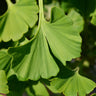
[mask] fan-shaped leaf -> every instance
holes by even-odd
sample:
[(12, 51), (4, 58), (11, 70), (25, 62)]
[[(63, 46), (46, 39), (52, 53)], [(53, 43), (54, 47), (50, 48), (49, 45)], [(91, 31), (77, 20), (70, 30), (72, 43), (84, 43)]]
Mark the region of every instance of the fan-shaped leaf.
[[(52, 14), (55, 14), (56, 11), (56, 14), (54, 18), (52, 18), (51, 23), (46, 21), (45, 21), (44, 17), (40, 17), (39, 27), (37, 32), (38, 32), (37, 36), (27, 44), (23, 45), (24, 46), (14, 48), (10, 48), (8, 52), (13, 56), (13, 67), (12, 67), (14, 71), (19, 78), (20, 79), (24, 80), (29, 79), (36, 80), (40, 78), (40, 77), (44, 78), (48, 78), (52, 76), (55, 76), (58, 72), (59, 71), (55, 61), (54, 60), (49, 50), (49, 45), (54, 55), (55, 55), (64, 65), (67, 60), (72, 60), (70, 59), (78, 57), (80, 56), (81, 48), (81, 38), (78, 31), (74, 29), (74, 21), (73, 23), (69, 16), (65, 16), (64, 14), (60, 14), (58, 17), (58, 15), (61, 11), (62, 13), (61, 9), (55, 7), (55, 8), (51, 9), (53, 10)], [(39, 15), (42, 16), (43, 14)], [(71, 51), (70, 49), (71, 47)]]
[[(47, 22), (44, 20), (42, 20), (41, 25), (42, 33), (44, 33), (48, 41), (50, 47), (54, 55), (55, 55), (64, 65), (66, 61), (70, 61), (73, 58), (79, 57), (80, 56), (81, 48), (81, 38), (78, 32), (82, 31), (81, 30), (77, 31), (78, 30), (74, 28), (74, 24), (76, 22), (74, 22), (75, 20), (72, 21), (71, 18), (70, 18), (64, 14), (60, 14), (60, 12), (64, 12), (60, 10), (62, 9), (60, 9), (55, 7), (54, 9), (53, 7), (53, 11), (52, 16), (56, 16), (53, 18), (52, 19), (51, 23)], [(83, 27), (83, 22), (82, 25)], [(71, 47), (71, 51), (70, 49)], [(59, 14), (59, 17), (58, 15)]]
[[(84, 27), (84, 21), (82, 16), (80, 16), (80, 14), (73, 9), (68, 13), (68, 16), (73, 20), (74, 24), (73, 23), (74, 26), (74, 30), (75, 28), (77, 32), (82, 32)], [(78, 27), (78, 25), (79, 25), (79, 26)], [(83, 26), (82, 27), (82, 25), (83, 25)]]
[(8, 70), (10, 66), (11, 58), (12, 57), (8, 55), (7, 50), (0, 50), (0, 70), (4, 70), (3, 69), (7, 71), (8, 71)]
[[(96, 84), (94, 82), (87, 78), (80, 75), (79, 74), (78, 72), (74, 72), (76, 73), (72, 76), (70, 76), (66, 78), (67, 77), (62, 78), (58, 78), (52, 81), (51, 83), (51, 87), (49, 87), (52, 91), (57, 93), (60, 92), (61, 93), (62, 91), (64, 95), (67, 96), (77, 96), (77, 94), (80, 96), (86, 96), (86, 94), (90, 93), (96, 86)], [(70, 70), (70, 75), (72, 73)]]
[(6, 13), (2, 16), (0, 18), (0, 42), (1, 40), (6, 41), (8, 41), (12, 39), (12, 40), (16, 41), (22, 37), (24, 33), (26, 33), (28, 30), (28, 26), (33, 27), (37, 20), (37, 15), (36, 15), (38, 11), (38, 10), (35, 0), (16, 0), (16, 4), (14, 4), (10, 1), (12, 0), (6, 0), (8, 5), (8, 9)]

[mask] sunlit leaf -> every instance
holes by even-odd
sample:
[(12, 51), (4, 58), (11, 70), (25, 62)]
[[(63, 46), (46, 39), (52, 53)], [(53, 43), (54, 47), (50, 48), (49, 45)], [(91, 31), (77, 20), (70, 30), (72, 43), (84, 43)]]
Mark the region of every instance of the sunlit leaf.
[[(22, 46), (14, 48), (10, 48), (8, 52), (13, 56), (13, 64), (12, 68), (14, 72), (20, 80), (24, 80), (28, 79), (37, 80), (41, 77), (41, 78), (45, 78), (47, 79), (51, 77), (52, 76), (56, 76), (59, 70), (57, 65), (50, 52), (50, 47), (52, 52), (65, 66), (65, 62), (68, 61), (69, 61), (73, 58), (79, 57), (80, 56), (81, 48), (81, 38), (79, 32), (74, 27), (74, 22), (75, 20), (72, 21), (70, 17), (65, 15), (61, 9), (55, 7), (55, 8), (52, 9), (52, 16), (55, 16), (51, 18), (51, 22), (49, 22), (45, 21), (44, 17), (41, 17), (40, 18), (39, 26), (37, 32), (38, 32), (34, 39), (33, 39), (28, 43)], [(41, 16), (44, 14), (42, 12)], [(57, 15), (58, 13), (59, 15), (59, 16)], [(71, 47), (71, 51), (70, 49)], [(56, 15), (53, 15), (54, 14)], [(82, 25), (83, 27), (83, 24)]]
[[(78, 32), (76, 28), (74, 28), (75, 21), (76, 22), (78, 21), (73, 20), (70, 18), (69, 17), (71, 16), (66, 16), (61, 9), (55, 7), (52, 11), (53, 11), (52, 14), (51, 19), (51, 23), (49, 22), (44, 21), (46, 20), (42, 20), (41, 25), (42, 33), (44, 33), (48, 41), (50, 47), (54, 55), (55, 55), (64, 65), (66, 61), (70, 61), (73, 58), (75, 58), (80, 56), (81, 48), (81, 41), (82, 41), (79, 33), (77, 33), (81, 31), (80, 29)], [(83, 27), (83, 22), (82, 25)], [(71, 47), (71, 51), (70, 49)]]
[[(72, 9), (68, 14), (68, 15), (74, 22), (74, 30), (75, 28), (77, 32), (82, 32), (84, 28), (84, 22), (83, 18), (79, 13)], [(78, 27), (78, 25), (79, 25), (79, 26)], [(82, 25), (83, 25), (83, 26), (82, 27)]]
[[(48, 88), (52, 89), (50, 90), (56, 93), (59, 93), (57, 92), (61, 93), (61, 92), (66, 96), (77, 96), (77, 94), (80, 96), (86, 96), (86, 94), (89, 94), (96, 86), (95, 82), (94, 82), (91, 80), (85, 77), (81, 76), (78, 72), (77, 70), (74, 74), (75, 75), (68, 76), (67, 78), (67, 75), (66, 75), (61, 78), (54, 79), (51, 83), (51, 86)], [(70, 71), (69, 74), (72, 74), (72, 71)]]
[(35, 0), (16, 0), (16, 3), (14, 4), (10, 1), (12, 0), (6, 0), (8, 5), (8, 9), (6, 13), (4, 15), (0, 16), (0, 42), (1, 40), (6, 41), (8, 41), (12, 39), (12, 40), (16, 41), (22, 37), (24, 36), (22, 35), (28, 31), (28, 27), (33, 27), (37, 20), (37, 16), (38, 8), (36, 4)]

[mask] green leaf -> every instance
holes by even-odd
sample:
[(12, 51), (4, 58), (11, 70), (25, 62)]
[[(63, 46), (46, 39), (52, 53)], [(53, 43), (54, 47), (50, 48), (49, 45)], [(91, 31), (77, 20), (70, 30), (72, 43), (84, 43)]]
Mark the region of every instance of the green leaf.
[[(82, 41), (79, 33), (77, 33), (81, 31), (82, 30), (77, 31), (74, 27), (74, 22), (75, 24), (74, 20), (72, 21), (70, 17), (65, 15), (66, 14), (60, 14), (61, 11), (62, 13), (61, 9), (55, 7), (51, 10), (53, 11), (52, 16), (56, 16), (53, 18), (52, 17), (51, 23), (49, 22), (47, 22), (44, 20), (41, 21), (41, 27), (40, 27), (42, 31), (42, 33), (44, 33), (48, 41), (50, 47), (54, 55), (55, 55), (64, 65), (66, 61), (70, 61), (73, 58), (79, 57), (80, 56), (81, 48), (81, 41)], [(59, 13), (59, 17), (58, 15)], [(71, 47), (71, 51), (70, 49)], [(83, 24), (82, 25), (83, 27)]]
[(94, 13), (91, 14), (92, 20), (91, 18), (91, 23), (96, 26), (96, 11), (95, 9)]
[(24, 37), (21, 39), (20, 39), (17, 45), (17, 46), (21, 46), (24, 45), (30, 41), (26, 38)]
[(0, 50), (0, 70), (4, 70), (3, 69), (7, 71), (5, 72), (7, 72), (10, 66), (11, 62), (11, 57), (7, 52), (7, 50), (3, 49), (4, 50)]
[(73, 20), (74, 24), (73, 23), (74, 26), (74, 30), (75, 28), (77, 32), (82, 32), (84, 28), (84, 21), (82, 16), (77, 12), (73, 9), (68, 13), (68, 16)]
[(52, 76), (55, 76), (58, 72), (59, 70), (54, 60), (49, 51), (48, 46), (46, 40), (43, 36), (43, 34), (38, 34), (37, 38), (33, 40), (29, 43), (23, 46), (15, 48), (10, 48), (9, 51), (10, 54), (13, 55), (13, 60), (14, 58), (13, 64), (13, 68), (20, 80), (24, 80), (28, 79), (37, 80), (41, 77), (40, 76), (43, 78), (48, 78)]
[[(44, 17), (41, 17), (43, 14), (44, 13), (40, 14), (40, 20), (37, 32), (38, 32), (36, 35), (29, 43), (19, 47), (14, 48), (10, 48), (8, 52), (9, 52), (9, 54), (13, 56), (13, 64), (12, 68), (14, 72), (20, 80), (25, 80), (29, 79), (34, 80), (38, 80), (40, 77), (48, 79), (49, 78), (53, 76), (56, 76), (59, 70), (57, 65), (50, 52), (49, 46), (50, 47), (54, 55), (65, 65), (66, 60), (67, 61), (69, 61), (73, 58), (79, 57), (80, 56), (81, 48), (81, 38), (78, 31), (74, 29), (74, 22), (68, 17), (70, 16), (64, 16), (66, 15), (61, 13), (58, 17), (58, 15), (61, 11), (62, 13), (61, 9), (55, 7), (55, 8), (52, 9), (53, 14), (55, 14), (55, 16), (56, 17), (52, 18), (51, 22), (49, 22), (45, 21)], [(70, 49), (71, 47), (71, 51)]]
[[(64, 11), (57, 7), (53, 7), (53, 9), (51, 11), (51, 21), (49, 22), (54, 23), (65, 16)], [(58, 14), (60, 15), (57, 15)]]
[(96, 0), (90, 0), (92, 1), (88, 0), (62, 0), (61, 7), (66, 11), (68, 11), (73, 8), (78, 10), (83, 16), (87, 18), (87, 16), (88, 18), (93, 11), (94, 13), (94, 11), (96, 7)]
[(9, 90), (9, 94), (6, 96), (23, 96), (23, 92), (24, 94), (26, 87), (27, 89), (28, 84), (31, 84), (33, 82), (27, 82), (29, 81), (23, 82), (19, 81), (16, 77), (17, 76), (10, 76), (12, 77), (8, 78), (8, 82)]
[(64, 12), (68, 12), (69, 10), (70, 9), (74, 6), (72, 4), (68, 2), (68, 0), (65, 1), (63, 0), (61, 2), (61, 8), (64, 9)]
[(47, 90), (43, 84), (39, 82), (38, 84), (32, 86), (32, 88), (29, 88), (29, 86), (26, 90), (27, 94), (29, 95), (27, 96), (49, 96), (49, 94)]
[[(68, 75), (64, 76), (62, 77), (64, 78), (60, 78), (60, 77), (55, 79), (51, 82), (51, 86), (48, 87), (52, 90), (50, 91), (52, 91), (56, 93), (58, 93), (59, 92), (60, 94), (62, 91), (65, 96), (77, 96), (77, 94), (80, 96), (86, 96), (86, 94), (90, 93), (96, 86), (95, 82), (94, 82), (91, 80), (85, 77), (81, 76), (78, 72), (77, 70), (74, 74), (74, 75), (66, 77)], [(69, 74), (72, 74), (72, 71), (70, 71)]]
[(7, 80), (5, 72), (2, 70), (0, 70), (0, 93), (7, 94), (9, 93), (7, 84)]
[(16, 0), (16, 4), (14, 4), (10, 1), (12, 0), (6, 0), (8, 5), (8, 9), (6, 13), (0, 17), (0, 42), (1, 40), (6, 41), (8, 41), (12, 39), (13, 41), (17, 41), (18, 40), (22, 37), (24, 36), (22, 35), (28, 31), (28, 27), (32, 27), (34, 26), (36, 22), (38, 17), (37, 16), (38, 8), (36, 4), (35, 0)]

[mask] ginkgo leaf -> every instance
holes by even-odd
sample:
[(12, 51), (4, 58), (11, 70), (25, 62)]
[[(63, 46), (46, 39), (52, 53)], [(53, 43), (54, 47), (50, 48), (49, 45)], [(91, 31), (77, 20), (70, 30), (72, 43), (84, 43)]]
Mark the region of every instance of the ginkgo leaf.
[(49, 51), (46, 39), (41, 32), (40, 34), (38, 34), (37, 38), (33, 40), (29, 43), (23, 46), (15, 48), (11, 48), (9, 49), (9, 53), (12, 55), (14, 60), (13, 61), (13, 68), (16, 73), (17, 77), (19, 77), (20, 80), (24, 80), (28, 79), (37, 80), (41, 77), (43, 78), (47, 78), (46, 79), (52, 76), (55, 76), (58, 72), (59, 71), (58, 67), (55, 62)]
[[(60, 14), (61, 10), (61, 9), (55, 7), (51, 10), (53, 10), (52, 16), (56, 16), (53, 18), (52, 19), (51, 24), (50, 22), (46, 22), (42, 17), (41, 26), (42, 33), (44, 33), (46, 38), (47, 38), (49, 45), (54, 55), (55, 55), (64, 65), (66, 61), (70, 61), (73, 58), (79, 57), (80, 56), (81, 48), (81, 40), (82, 42), (79, 32), (82, 30), (76, 31), (78, 30), (74, 28), (74, 20), (72, 21), (73, 20), (64, 14)], [(59, 13), (59, 17), (58, 15)], [(70, 49), (71, 47), (71, 51)], [(83, 27), (83, 24), (82, 25)]]
[(2, 70), (0, 70), (0, 93), (6, 94), (10, 93), (9, 92), (7, 84), (7, 80), (5, 72)]
[[(34, 85), (30, 88), (31, 87), (26, 88), (26, 93), (27, 91), (28, 96), (49, 96), (49, 94), (47, 90), (44, 85), (40, 82), (37, 83), (39, 84)], [(33, 89), (33, 90), (32, 91), (32, 89)]]
[(67, 11), (73, 8), (78, 10), (83, 16), (87, 18), (95, 9), (96, 7), (96, 0), (90, 0), (92, 1), (88, 0), (62, 0), (61, 7), (66, 11)]
[(9, 78), (8, 79), (9, 93), (8, 92), (7, 96), (23, 96), (26, 88), (34, 82), (28, 81), (23, 82), (18, 80), (16, 76), (12, 76)]
[[(51, 18), (50, 23), (54, 23), (59, 19), (63, 18), (65, 16), (64, 11), (57, 7), (53, 7), (51, 11)], [(58, 14), (60, 15), (57, 15)]]
[[(82, 16), (77, 12), (73, 9), (68, 13), (68, 15), (74, 22), (73, 26), (74, 24), (74, 30), (75, 28), (77, 32), (82, 32), (84, 28), (84, 21)], [(79, 26), (78, 27), (78, 25), (79, 25)], [(82, 25), (83, 25), (83, 26), (82, 27)]]
[(22, 35), (28, 31), (28, 26), (31, 27), (33, 27), (36, 22), (38, 18), (37, 16), (38, 8), (36, 4), (35, 0), (16, 0), (16, 3), (14, 4), (10, 1), (12, 0), (6, 0), (8, 5), (8, 9), (6, 13), (4, 15), (0, 16), (0, 42), (1, 40), (6, 41), (8, 41), (12, 39), (13, 41), (17, 41), (18, 40), (22, 37), (24, 36)]
[[(81, 76), (78, 72), (77, 70), (74, 74), (75, 75), (69, 76), (67, 78), (67, 74), (66, 76), (63, 76), (63, 78), (59, 78), (61, 77), (55, 79), (51, 82), (51, 86), (49, 86), (49, 89), (54, 92), (57, 93), (59, 92), (60, 94), (61, 92), (66, 96), (77, 96), (77, 94), (80, 96), (86, 96), (86, 94), (90, 93), (96, 86), (95, 82), (94, 82), (91, 80), (85, 77)], [(72, 71), (70, 71), (69, 74), (72, 74)]]
[[(28, 79), (37, 80), (41, 77), (46, 79), (51, 77), (52, 76), (56, 76), (59, 70), (57, 65), (50, 52), (49, 46), (50, 47), (53, 53), (64, 65), (66, 61), (67, 61), (80, 56), (81, 48), (81, 38), (79, 34), (74, 28), (74, 24), (70, 18), (68, 17), (70, 16), (64, 16), (66, 15), (61, 13), (59, 16), (58, 15), (61, 11), (62, 13), (61, 9), (55, 7), (55, 8), (51, 9), (53, 10), (53, 13), (51, 14), (55, 14), (55, 16), (51, 21), (51, 23), (46, 21), (45, 20), (43, 16), (42, 18), (43, 13), (41, 14), (40, 15), (40, 19), (39, 26), (37, 32), (38, 32), (36, 35), (29, 43), (19, 47), (14, 48), (10, 48), (8, 52), (9, 52), (9, 54), (13, 56), (13, 60), (12, 64), (13, 64), (12, 68), (14, 72), (20, 80), (24, 80)], [(55, 13), (56, 11), (56, 15)], [(56, 17), (57, 15), (58, 17)], [(71, 51), (70, 49), (71, 47)]]
[(0, 70), (4, 70), (3, 69), (7, 71), (8, 71), (9, 68), (11, 63), (11, 57), (7, 52), (7, 50), (3, 49), (4, 50), (0, 50)]
[[(82, 16), (77, 12), (73, 9), (68, 13), (68, 15), (70, 18), (71, 19), (72, 19), (74, 27), (74, 30), (78, 31), (76, 32), (81, 32), (83, 30), (84, 26), (84, 21)], [(55, 8), (52, 10), (51, 21), (52, 22), (54, 22), (60, 18), (64, 17), (65, 14), (64, 14), (63, 10), (62, 10)], [(60, 15), (57, 15), (58, 14)], [(78, 27), (78, 25), (79, 25), (79, 26)]]

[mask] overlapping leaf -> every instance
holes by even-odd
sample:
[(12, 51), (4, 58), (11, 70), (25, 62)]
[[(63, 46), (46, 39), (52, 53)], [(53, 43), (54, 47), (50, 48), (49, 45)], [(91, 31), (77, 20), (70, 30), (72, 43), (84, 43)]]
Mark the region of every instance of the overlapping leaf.
[(7, 94), (9, 93), (7, 84), (7, 80), (5, 72), (2, 70), (0, 70), (0, 93)]
[[(82, 16), (80, 16), (80, 14), (73, 9), (68, 13), (68, 16), (73, 20), (74, 24), (73, 23), (74, 26), (74, 30), (75, 28), (77, 32), (82, 32), (84, 28), (84, 21)], [(78, 27), (78, 25), (79, 25), (79, 26)], [(83, 26), (82, 27), (82, 25), (83, 25)]]
[(88, 16), (89, 18), (90, 13), (91, 13), (95, 10), (96, 4), (96, 0), (90, 0), (92, 1), (88, 0), (62, 0), (62, 2), (61, 7), (66, 11), (67, 11), (72, 8), (78, 9), (80, 13), (82, 13), (83, 16), (87, 18)]
[[(22, 46), (14, 48), (10, 48), (8, 52), (13, 56), (13, 64), (12, 68), (13, 70), (20, 80), (24, 80), (29, 79), (36, 80), (40, 78), (41, 77), (46, 79), (57, 74), (59, 70), (57, 65), (50, 52), (49, 47), (50, 47), (54, 55), (55, 55), (64, 65), (67, 60), (72, 60), (70, 59), (78, 57), (80, 56), (81, 48), (81, 38), (78, 31), (74, 28), (74, 20), (72, 21), (69, 16), (66, 16), (61, 9), (55, 7), (55, 8), (52, 9), (52, 15), (51, 22), (49, 22), (45, 21), (45, 20), (42, 13), (39, 15), (41, 16), (40, 18), (39, 27), (37, 31), (38, 33), (33, 40), (32, 40), (28, 43)], [(71, 51), (70, 49), (71, 47)], [(83, 27), (83, 24), (82, 25)]]
[[(11, 48), (9, 51), (9, 53), (13, 55), (14, 59), (13, 64), (13, 68), (19, 77), (19, 79), (25, 80), (28, 79), (36, 80), (40, 78), (40, 76), (43, 78), (48, 78), (57, 74), (59, 70), (56, 64), (49, 51), (47, 43), (45, 37), (43, 37), (43, 34), (38, 34), (37, 38), (29, 43), (23, 46), (16, 48)], [(13, 53), (16, 52), (15, 54)]]
[(19, 81), (16, 77), (17, 76), (12, 76), (9, 78), (8, 79), (9, 93), (8, 92), (7, 96), (23, 96), (23, 92), (24, 94), (26, 87), (27, 89), (28, 84), (30, 84), (30, 86), (32, 82), (27, 81), (23, 82)]
[[(34, 85), (30, 88), (28, 87), (26, 90), (26, 91), (28, 95), (29, 96), (49, 96), (49, 94), (47, 90), (43, 84), (39, 82), (38, 84)], [(32, 91), (32, 89), (33, 89), (33, 90)]]
[(8, 5), (8, 9), (6, 13), (0, 17), (0, 41), (2, 40), (4, 41), (8, 41), (12, 39), (12, 40), (16, 41), (22, 37), (24, 33), (26, 33), (28, 30), (28, 26), (33, 27), (37, 20), (37, 16), (38, 8), (36, 4), (35, 0), (16, 0), (16, 4), (14, 4), (10, 1), (12, 0), (6, 0)]
[(11, 56), (8, 55), (7, 50), (0, 50), (0, 70), (4, 70), (3, 69), (7, 71), (8, 71), (9, 68), (11, 63)]
[(82, 76), (78, 73), (78, 71), (74, 73), (74, 75), (67, 76), (68, 74), (72, 74), (72, 71), (70, 71), (66, 74), (67, 71), (65, 71), (66, 76), (62, 76), (62, 78), (60, 77), (56, 79), (55, 79), (51, 82), (51, 86), (48, 88), (52, 89), (50, 90), (56, 93), (59, 93), (57, 92), (61, 93), (61, 92), (66, 96), (77, 96), (77, 94), (80, 96), (86, 96), (86, 94), (89, 94), (96, 86), (95, 82), (94, 82), (87, 78)]
[[(81, 48), (81, 41), (82, 41), (79, 33), (77, 33), (81, 31), (82, 30), (76, 31), (78, 30), (74, 28), (74, 24), (77, 22), (79, 22), (74, 20), (73, 20), (64, 14), (63, 15), (63, 11), (58, 8), (54, 7), (56, 8), (53, 8), (53, 11), (51, 19), (52, 19), (51, 22), (52, 23), (50, 23), (43, 21), (42, 20), (41, 28), (43, 33), (45, 33), (45, 35), (48, 41), (50, 47), (54, 55), (55, 55), (64, 65), (66, 61), (70, 61), (73, 58), (75, 58), (80, 56)], [(82, 24), (81, 26), (83, 26), (83, 22)], [(79, 18), (78, 14), (77, 17)], [(81, 20), (83, 21), (83, 19)], [(71, 51), (70, 49), (71, 47)]]

